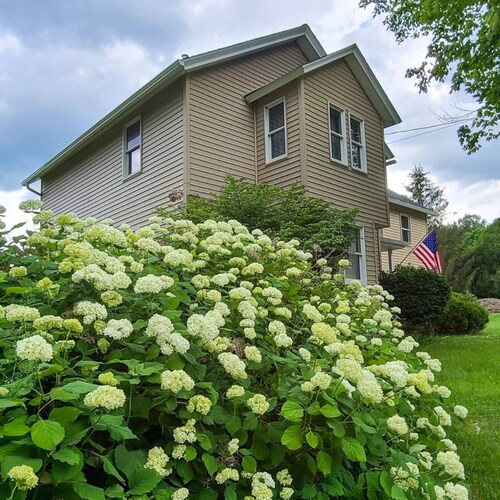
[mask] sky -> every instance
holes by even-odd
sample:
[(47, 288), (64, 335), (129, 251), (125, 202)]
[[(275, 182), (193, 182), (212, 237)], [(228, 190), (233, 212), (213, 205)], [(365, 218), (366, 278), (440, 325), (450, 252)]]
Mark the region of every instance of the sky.
[(468, 155), (461, 149), (454, 127), (440, 127), (408, 132), (403, 131), (440, 124), (439, 116), (462, 114), (457, 108), (472, 110), (477, 106), (466, 94), (450, 94), (446, 83), (433, 86), (428, 94), (419, 94), (414, 81), (404, 77), (406, 68), (420, 65), (426, 54), (426, 39), (416, 39), (397, 44), (392, 33), (386, 31), (380, 18), (373, 18), (370, 10), (360, 9), (356, 0), (316, 0), (310, 3), (299, 0), (140, 0), (81, 0), (77, 2), (64, 0), (25, 0), (17, 2), (3, 2), (0, 17), (0, 180), (0, 204), (8, 208), (8, 224), (21, 220), (23, 215), (15, 209), (20, 200), (34, 197), (20, 186), (21, 181), (182, 54), (192, 55), (308, 23), (328, 53), (356, 42), (404, 121), (401, 125), (386, 129), (386, 139), (398, 162), (388, 168), (388, 183), (390, 188), (404, 194), (409, 172), (415, 164), (421, 164), (439, 186), (444, 187), (449, 203), (448, 221), (455, 220), (467, 213), (476, 213), (490, 221), (500, 216), (500, 141), (487, 143), (477, 154)]

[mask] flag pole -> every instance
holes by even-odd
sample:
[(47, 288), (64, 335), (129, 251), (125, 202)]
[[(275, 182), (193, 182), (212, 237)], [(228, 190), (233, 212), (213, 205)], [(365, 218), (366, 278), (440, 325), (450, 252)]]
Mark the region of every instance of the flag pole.
[(426, 234), (414, 245), (404, 258), (398, 265), (399, 266), (401, 266), (405, 260), (406, 260), (416, 247), (420, 245), (420, 243), (435, 229), (432, 225), (428, 230)]

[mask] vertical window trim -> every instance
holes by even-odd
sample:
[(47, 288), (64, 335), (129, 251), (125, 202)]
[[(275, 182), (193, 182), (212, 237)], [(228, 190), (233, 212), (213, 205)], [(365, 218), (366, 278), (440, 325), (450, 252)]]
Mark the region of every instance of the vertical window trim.
[[(361, 250), (360, 255), (361, 256), (360, 263), (360, 281), (363, 285), (367, 285), (367, 275), (366, 256), (365, 233), (364, 226), (358, 226), (360, 243)], [(351, 278), (346, 277), (345, 282), (351, 282), (357, 279)], [(360, 254), (355, 254), (358, 255)]]
[[(328, 112), (327, 116), (328, 120), (329, 139), (330, 151), (330, 160), (334, 162), (339, 163), (348, 167), (347, 141), (346, 126), (346, 111), (340, 107), (328, 100)], [(332, 138), (332, 134), (335, 134), (338, 138), (339, 134), (331, 130), (330, 108), (332, 108), (341, 113), (342, 140), (341, 144), (342, 160), (339, 160), (333, 157)]]
[[(365, 132), (364, 120), (355, 115), (356, 114), (349, 113), (349, 132), (350, 154), (351, 166), (354, 170), (363, 172), (367, 173), (366, 143)], [(351, 119), (357, 120), (360, 124), (361, 139), (361, 143), (352, 140), (351, 125)], [(358, 168), (354, 166), (352, 153), (353, 149), (353, 143), (361, 146), (361, 160), (362, 168)]]
[[(124, 181), (137, 175), (141, 173), (143, 168), (143, 124), (142, 115), (137, 115), (126, 123), (123, 128), (122, 135), (122, 172)], [(127, 150), (127, 129), (138, 121), (139, 123), (139, 145), (131, 150)], [(139, 171), (132, 173), (128, 173), (128, 153), (136, 149), (140, 149), (140, 160)]]
[[(410, 215), (404, 213), (400, 213), (400, 225), (401, 237), (401, 241), (411, 244), (412, 238), (411, 222), (411, 218)], [(403, 229), (402, 219), (403, 217), (407, 217), (408, 221), (408, 229), (404, 228)], [(404, 240), (403, 235), (404, 230), (408, 233), (408, 241)]]
[[(283, 159), (287, 158), (288, 152), (287, 130), (287, 126), (286, 99), (284, 95), (278, 99), (267, 104), (264, 108), (264, 127), (265, 139), (265, 156), (266, 164), (270, 164)], [(269, 109), (273, 107), (283, 101), (284, 125), (278, 129), (271, 131), (275, 133), (279, 131), (284, 130), (285, 134), (285, 150), (284, 154), (274, 158), (271, 157), (272, 151), (270, 136), (269, 125)]]

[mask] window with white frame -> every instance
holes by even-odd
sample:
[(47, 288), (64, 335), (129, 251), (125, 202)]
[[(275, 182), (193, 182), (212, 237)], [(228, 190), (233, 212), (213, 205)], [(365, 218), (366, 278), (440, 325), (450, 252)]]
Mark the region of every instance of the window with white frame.
[(361, 120), (351, 115), (350, 118), (350, 132), (351, 154), (352, 167), (365, 172), (367, 171), (366, 158), (366, 152), (364, 128), (364, 122)]
[(405, 214), (400, 214), (401, 237), (401, 240), (405, 242), (410, 243), (411, 241), (411, 229), (410, 216), (409, 216)]
[(124, 177), (128, 177), (141, 171), (141, 119), (139, 118), (131, 122), (125, 127), (123, 136), (124, 144)]
[(348, 250), (348, 258), (350, 265), (346, 271), (346, 278), (349, 279), (360, 280), (363, 284), (367, 284), (366, 261), (364, 228), (359, 228), (356, 235), (355, 239), (351, 244)]
[(346, 164), (347, 162), (346, 137), (345, 124), (345, 112), (339, 108), (329, 103), (329, 120), (330, 142), (330, 147), (331, 159)]
[(287, 157), (286, 117), (285, 110), (285, 98), (283, 97), (265, 107), (265, 145), (266, 163), (268, 163)]

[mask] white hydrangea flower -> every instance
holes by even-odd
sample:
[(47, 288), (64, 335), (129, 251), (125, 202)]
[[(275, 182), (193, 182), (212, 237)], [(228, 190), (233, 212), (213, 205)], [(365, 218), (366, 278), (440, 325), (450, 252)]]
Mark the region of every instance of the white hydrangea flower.
[(74, 310), (75, 314), (83, 316), (83, 323), (87, 325), (91, 324), (98, 319), (102, 320), (106, 319), (108, 313), (104, 305), (97, 303), (89, 301), (81, 301), (74, 305)]
[(164, 451), (161, 447), (155, 447), (149, 450), (146, 464), (143, 466), (146, 468), (151, 469), (158, 473), (162, 478), (170, 474), (172, 469), (166, 469), (169, 459), (169, 457)]
[(245, 363), (236, 355), (232, 353), (225, 352), (218, 355), (218, 360), (222, 365), (225, 371), (235, 379), (247, 379), (246, 367)]
[(468, 411), (466, 407), (459, 405), (455, 405), (454, 410), (454, 414), (460, 418), (465, 419), (468, 415)]
[(387, 425), (389, 429), (400, 435), (409, 433), (408, 423), (407, 425), (405, 418), (395, 415), (388, 418), (387, 421)]
[(194, 389), (195, 383), (191, 377), (183, 370), (167, 370), (161, 373), (161, 388), (164, 390), (169, 390), (175, 393), (177, 393), (182, 390), (186, 390), (188, 391)]
[(256, 394), (248, 399), (246, 404), (255, 414), (260, 415), (264, 414), (268, 410), (270, 405), (265, 396), (261, 394)]
[(84, 399), (84, 405), (91, 407), (98, 407), (103, 408), (106, 410), (113, 410), (124, 406), (126, 398), (124, 391), (113, 386), (105, 385), (104, 385), (98, 387), (86, 395)]
[(238, 452), (239, 448), (239, 439), (235, 438), (231, 440), (230, 440), (227, 446), (228, 453), (231, 455), (232, 455)]
[(52, 345), (48, 343), (46, 339), (39, 335), (33, 335), (33, 336), (17, 341), (16, 346), (16, 355), (23, 360), (49, 362), (53, 357), (53, 349)]
[(125, 319), (120, 319), (118, 320), (112, 319), (109, 320), (103, 333), (105, 337), (106, 336), (112, 338), (116, 340), (120, 340), (128, 337), (132, 334), (133, 330), (133, 325), (129, 320)]
[(445, 473), (452, 477), (455, 477), (461, 479), (465, 479), (464, 468), (457, 453), (453, 451), (446, 451), (444, 452), (438, 452), (436, 458), (436, 462), (441, 465)]

